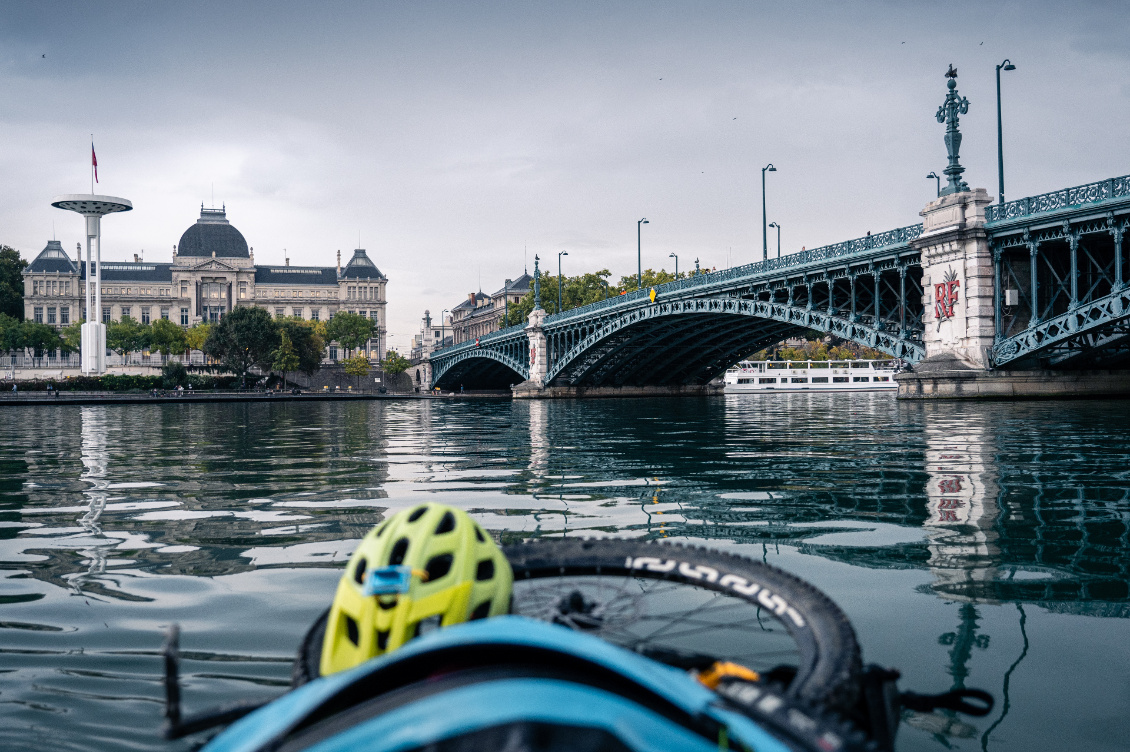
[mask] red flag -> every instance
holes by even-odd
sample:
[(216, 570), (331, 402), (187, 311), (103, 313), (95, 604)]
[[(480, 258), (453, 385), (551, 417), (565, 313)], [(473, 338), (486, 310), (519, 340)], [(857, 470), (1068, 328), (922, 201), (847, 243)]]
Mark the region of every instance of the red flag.
[(92, 165), (94, 172), (95, 181), (98, 182), (97, 169), (98, 165), (93, 143), (92, 144)]

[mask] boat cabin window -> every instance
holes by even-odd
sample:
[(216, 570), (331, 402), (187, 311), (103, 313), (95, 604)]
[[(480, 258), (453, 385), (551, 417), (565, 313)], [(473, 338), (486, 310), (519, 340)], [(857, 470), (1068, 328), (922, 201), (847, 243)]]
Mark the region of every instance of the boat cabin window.
[(812, 377), (812, 383), (828, 383), (829, 378), (825, 376), (823, 377)]

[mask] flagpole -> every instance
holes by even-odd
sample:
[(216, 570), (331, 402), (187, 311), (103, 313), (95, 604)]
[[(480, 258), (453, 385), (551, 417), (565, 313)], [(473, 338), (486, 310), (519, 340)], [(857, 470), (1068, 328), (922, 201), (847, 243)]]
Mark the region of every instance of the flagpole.
[(94, 196), (94, 172), (95, 168), (94, 166), (95, 154), (93, 142), (93, 136), (91, 133), (92, 145), (92, 155), (91, 178), (91, 192)]

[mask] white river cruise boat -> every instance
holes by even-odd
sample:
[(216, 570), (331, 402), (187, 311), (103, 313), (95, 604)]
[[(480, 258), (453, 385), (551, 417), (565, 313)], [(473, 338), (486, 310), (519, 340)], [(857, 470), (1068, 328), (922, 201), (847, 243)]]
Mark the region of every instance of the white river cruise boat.
[(853, 360), (849, 361), (743, 361), (726, 371), (724, 378), (724, 393), (807, 392), (855, 392), (893, 390), (898, 388), (894, 378), (899, 362), (895, 360)]

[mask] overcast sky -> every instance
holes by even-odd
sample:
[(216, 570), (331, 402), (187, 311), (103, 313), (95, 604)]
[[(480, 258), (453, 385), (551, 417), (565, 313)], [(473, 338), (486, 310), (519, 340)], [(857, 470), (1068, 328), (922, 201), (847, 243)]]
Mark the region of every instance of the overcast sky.
[(971, 100), (962, 152), (968, 183), (996, 194), (995, 65), (1008, 56), (1018, 69), (1003, 75), (1006, 178), (1009, 199), (1130, 173), (1130, 5), (1120, 2), (973, 3), (537, 2), (68, 3), (6, 1), (0, 21), (0, 240), (32, 259), (54, 232), (71, 254), (83, 231), (80, 217), (49, 207), (53, 195), (89, 191), (90, 133), (98, 150), (100, 192), (130, 198), (136, 210), (103, 222), (105, 258), (167, 261), (181, 234), (215, 198), (254, 248), (259, 263), (328, 264), (360, 244), (388, 277), (390, 343), (405, 349), (426, 307), (436, 315), (479, 287), (491, 293), (539, 254), (556, 273), (556, 251), (567, 250), (566, 274), (608, 267), (616, 277), (635, 271), (636, 221), (644, 216), (644, 267), (694, 266), (725, 267), (761, 258), (761, 167), (772, 161), (779, 171), (768, 175), (768, 220), (780, 222), (785, 254), (913, 223), (935, 189), (925, 174), (945, 167), (944, 128), (935, 121), (948, 63), (957, 67), (959, 91)]

